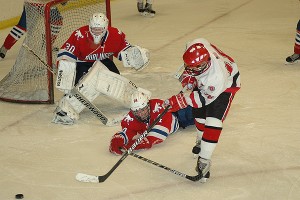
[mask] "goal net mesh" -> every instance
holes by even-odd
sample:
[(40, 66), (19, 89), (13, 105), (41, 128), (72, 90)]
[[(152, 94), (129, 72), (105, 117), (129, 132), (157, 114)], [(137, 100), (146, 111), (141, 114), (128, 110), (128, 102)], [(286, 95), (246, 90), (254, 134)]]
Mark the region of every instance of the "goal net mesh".
[(26, 12), (26, 17), (27, 33), (15, 62), (11, 70), (0, 82), (0, 100), (21, 103), (54, 103), (53, 76), (52, 72), (56, 70), (56, 58), (58, 50), (71, 34), (75, 30), (80, 27), (88, 24), (89, 19), (92, 14), (96, 12), (101, 12), (106, 14), (110, 20), (110, 9), (109, 0), (55, 0), (51, 1), (39, 0), (25, 0), (24, 5)]

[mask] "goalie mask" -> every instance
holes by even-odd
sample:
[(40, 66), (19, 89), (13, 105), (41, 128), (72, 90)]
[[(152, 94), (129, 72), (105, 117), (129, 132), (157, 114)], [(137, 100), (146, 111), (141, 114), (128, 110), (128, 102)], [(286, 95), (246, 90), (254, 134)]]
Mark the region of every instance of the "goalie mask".
[(204, 45), (200, 43), (196, 43), (196, 44), (191, 45), (185, 52), (183, 55), (183, 59), (185, 67), (185, 69), (188, 74), (192, 76), (197, 76), (205, 72), (209, 68), (211, 64), (211, 60), (210, 55), (208, 51), (204, 46)]
[(143, 93), (139, 92), (136, 92), (132, 94), (132, 96), (130, 108), (131, 112), (132, 112), (136, 119), (142, 122), (147, 122), (150, 118), (150, 109), (149, 100), (147, 96)]
[(102, 13), (94, 13), (90, 19), (89, 30), (94, 40), (95, 45), (96, 44), (99, 44), (101, 40), (101, 39), (105, 34), (107, 30), (109, 22), (108, 18)]

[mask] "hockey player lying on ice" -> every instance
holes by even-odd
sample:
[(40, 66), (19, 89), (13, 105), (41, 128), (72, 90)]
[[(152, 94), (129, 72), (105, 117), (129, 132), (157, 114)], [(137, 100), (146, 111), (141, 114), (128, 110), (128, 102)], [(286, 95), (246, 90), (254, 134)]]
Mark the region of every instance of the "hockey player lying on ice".
[[(56, 88), (65, 93), (63, 97), (59, 102), (58, 106), (55, 111), (55, 115), (52, 121), (54, 123), (66, 124), (71, 125), (74, 121), (79, 119), (79, 113), (86, 107), (73, 96), (69, 95), (74, 86), (83, 96), (91, 102), (100, 94), (104, 94), (120, 102), (129, 107), (132, 92), (137, 90), (136, 86), (130, 85), (130, 81), (119, 75), (120, 73), (113, 61), (108, 57), (113, 56), (123, 62), (124, 67), (129, 67), (139, 71), (148, 65), (149, 61), (149, 51), (138, 46), (134, 46), (126, 41), (125, 34), (116, 28), (108, 26), (109, 22), (106, 16), (101, 13), (94, 13), (91, 17), (88, 25), (82, 27), (74, 31), (69, 38), (63, 45), (59, 51), (57, 59), (58, 63), (58, 70), (56, 84)], [(138, 88), (140, 90), (150, 95), (149, 91)]]
[[(117, 133), (112, 137), (109, 149), (110, 152), (120, 156), (122, 153), (121, 149), (129, 149), (138, 137), (147, 130), (148, 126), (164, 111), (163, 105), (164, 101), (159, 99), (148, 99), (147, 95), (140, 93), (133, 93), (132, 98), (130, 109), (129, 113), (125, 117), (121, 122), (122, 130)], [(184, 128), (195, 123), (191, 112), (191, 107), (188, 107), (173, 113), (167, 112), (161, 119), (150, 131), (146, 137), (136, 146), (135, 150), (149, 149), (154, 145), (162, 142), (171, 134), (178, 130), (179, 126)]]

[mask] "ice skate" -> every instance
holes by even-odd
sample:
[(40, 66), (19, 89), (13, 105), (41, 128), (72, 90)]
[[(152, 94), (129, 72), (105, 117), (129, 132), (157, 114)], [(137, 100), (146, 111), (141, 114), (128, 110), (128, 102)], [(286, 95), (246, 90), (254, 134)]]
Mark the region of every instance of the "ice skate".
[(0, 49), (0, 60), (5, 58), (7, 50), (3, 45)]
[(146, 3), (144, 10), (145, 11), (141, 14), (144, 16), (149, 17), (154, 17), (156, 13), (152, 8), (152, 4)]
[(139, 13), (143, 13), (145, 11), (143, 2), (137, 2), (137, 8)]
[(286, 64), (294, 64), (300, 61), (300, 54), (296, 54), (296, 53), (286, 58)]
[(202, 173), (203, 174), (203, 178), (200, 179), (200, 182), (205, 183), (210, 176), (210, 170), (211, 164), (211, 160), (202, 158), (199, 155), (197, 163), (196, 170), (198, 173)]
[(72, 125), (74, 124), (74, 120), (69, 117), (66, 112), (65, 112), (61, 110), (58, 113), (57, 111), (52, 121), (52, 123), (67, 125)]

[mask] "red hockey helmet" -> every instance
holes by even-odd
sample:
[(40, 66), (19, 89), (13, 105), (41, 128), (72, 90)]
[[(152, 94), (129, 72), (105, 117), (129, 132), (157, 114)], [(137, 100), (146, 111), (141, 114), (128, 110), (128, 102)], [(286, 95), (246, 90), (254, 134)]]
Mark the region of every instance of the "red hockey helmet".
[(188, 48), (183, 55), (183, 60), (185, 65), (185, 69), (187, 72), (189, 74), (193, 76), (197, 76), (203, 73), (209, 68), (211, 64), (211, 60), (210, 55), (208, 51), (204, 46), (203, 44), (199, 43), (195, 43)]

